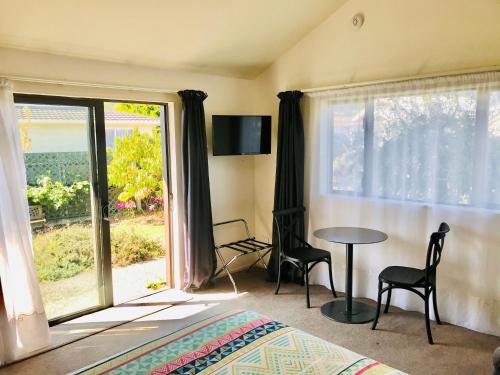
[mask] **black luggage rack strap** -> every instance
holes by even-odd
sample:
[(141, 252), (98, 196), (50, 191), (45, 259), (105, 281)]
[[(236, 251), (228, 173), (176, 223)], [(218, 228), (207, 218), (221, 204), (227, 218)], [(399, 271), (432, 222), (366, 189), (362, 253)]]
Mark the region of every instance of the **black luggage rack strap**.
[[(253, 262), (247, 270), (248, 271), (260, 261), (267, 270), (267, 265), (263, 258), (272, 250), (272, 244), (260, 241), (251, 236), (249, 231), (247, 222), (242, 218), (238, 219), (221, 222), (213, 224), (214, 228), (218, 226), (239, 222), (243, 223), (245, 227), (247, 238), (238, 241), (217, 245), (215, 247), (215, 251), (222, 263), (222, 265), (215, 273), (214, 277), (218, 276), (221, 272), (226, 271), (231, 282), (234, 288), (235, 293), (238, 293), (236, 285), (231, 273), (230, 274), (229, 266), (240, 257), (248, 254), (257, 253), (258, 259), (254, 262)], [(227, 248), (239, 252), (227, 261), (222, 255), (220, 249)]]

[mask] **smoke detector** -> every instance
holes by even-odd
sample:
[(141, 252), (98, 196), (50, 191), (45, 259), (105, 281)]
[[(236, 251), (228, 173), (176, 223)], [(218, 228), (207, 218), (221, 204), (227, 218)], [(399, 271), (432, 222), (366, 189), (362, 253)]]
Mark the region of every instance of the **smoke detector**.
[(364, 20), (365, 18), (363, 13), (356, 13), (352, 18), (352, 25), (357, 29), (361, 28), (364, 22)]

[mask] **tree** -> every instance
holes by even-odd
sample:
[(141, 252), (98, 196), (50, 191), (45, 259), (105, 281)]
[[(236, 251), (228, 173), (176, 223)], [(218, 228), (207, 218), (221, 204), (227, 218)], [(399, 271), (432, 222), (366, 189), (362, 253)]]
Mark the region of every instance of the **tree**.
[(162, 165), (161, 148), (161, 136), (159, 128), (155, 128), (151, 135), (147, 133), (141, 133), (136, 129), (130, 134), (122, 138), (116, 138), (115, 141), (114, 149), (108, 148), (108, 156), (110, 160), (108, 166), (108, 178), (109, 184), (122, 190), (118, 197), (119, 201), (124, 202), (134, 199), (139, 204), (141, 201), (153, 196), (162, 197), (163, 193)]
[(160, 106), (156, 105), (148, 104), (126, 103), (119, 103), (114, 106), (114, 110), (125, 112), (139, 114), (157, 118), (161, 117), (160, 116)]

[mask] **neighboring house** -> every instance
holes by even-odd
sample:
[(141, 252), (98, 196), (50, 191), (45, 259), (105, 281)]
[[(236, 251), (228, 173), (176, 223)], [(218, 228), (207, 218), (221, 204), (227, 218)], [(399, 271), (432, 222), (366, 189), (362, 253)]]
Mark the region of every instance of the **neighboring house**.
[[(52, 106), (18, 104), (17, 109), (17, 116), (23, 139), (24, 153), (82, 152), (88, 151), (87, 135), (88, 113), (87, 108), (66, 106), (61, 106), (56, 109)], [(159, 119), (143, 115), (118, 111), (111, 109), (105, 109), (106, 143), (107, 147), (113, 147), (115, 139), (130, 133), (137, 128), (141, 133), (145, 132), (150, 133), (154, 127), (160, 125)]]
[[(79, 181), (89, 180), (90, 166), (88, 139), (87, 133), (89, 117), (88, 111), (85, 107), (33, 105), (20, 104), (16, 106), (19, 125), (21, 133), (28, 185), (37, 185), (42, 177), (47, 176), (66, 185)], [(106, 147), (113, 147), (116, 139), (130, 133), (136, 128), (142, 133), (152, 133), (153, 128), (160, 125), (160, 119), (143, 115), (117, 111), (112, 109), (105, 109), (105, 121)]]

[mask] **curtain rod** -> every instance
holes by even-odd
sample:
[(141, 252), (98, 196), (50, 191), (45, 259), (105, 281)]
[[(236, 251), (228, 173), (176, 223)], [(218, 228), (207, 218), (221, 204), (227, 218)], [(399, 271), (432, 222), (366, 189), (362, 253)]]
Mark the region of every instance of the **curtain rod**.
[(6, 75), (0, 74), (0, 78), (5, 78), (17, 82), (38, 83), (45, 84), (58, 85), (62, 85), (103, 89), (108, 89), (128, 91), (135, 91), (155, 93), (170, 94), (177, 93), (178, 89), (163, 89), (148, 87), (117, 85), (98, 83), (83, 82), (79, 81), (55, 80), (33, 77), (10, 75)]
[(299, 90), (304, 93), (308, 93), (331, 90), (343, 89), (350, 88), (367, 86), (379, 84), (404, 82), (406, 81), (423, 79), (447, 76), (454, 76), (458, 75), (479, 73), (494, 72), (500, 72), (500, 66), (496, 65), (485, 68), (464, 70), (459, 71), (441, 72), (434, 73), (421, 75), (407, 76), (389, 79), (368, 81), (362, 82), (341, 84), (337, 85), (328, 86), (313, 88), (307, 88)]

